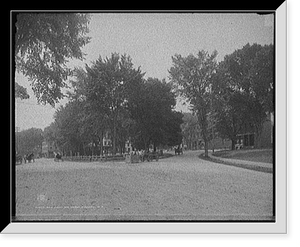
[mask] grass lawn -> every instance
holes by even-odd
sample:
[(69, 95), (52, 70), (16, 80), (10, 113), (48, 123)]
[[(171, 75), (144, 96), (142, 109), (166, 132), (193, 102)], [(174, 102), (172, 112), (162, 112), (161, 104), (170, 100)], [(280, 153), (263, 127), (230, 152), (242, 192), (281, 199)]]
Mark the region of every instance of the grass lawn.
[(212, 155), (219, 157), (232, 159), (245, 160), (256, 162), (273, 163), (273, 150), (271, 149), (266, 149), (260, 150), (256, 149), (253, 149), (249, 150), (229, 150), (216, 152)]

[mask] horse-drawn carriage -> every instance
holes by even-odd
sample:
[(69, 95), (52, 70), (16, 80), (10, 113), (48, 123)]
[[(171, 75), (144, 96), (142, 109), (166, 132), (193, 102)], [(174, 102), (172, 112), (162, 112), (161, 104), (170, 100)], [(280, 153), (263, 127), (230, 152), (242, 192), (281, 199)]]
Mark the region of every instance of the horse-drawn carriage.
[(28, 163), (35, 162), (34, 155), (34, 153), (30, 153), (26, 154), (23, 156), (20, 154), (16, 153), (15, 159), (15, 163), (18, 165), (23, 163), (24, 160), (25, 165), (28, 161)]
[(23, 159), (22, 155), (18, 154), (17, 153), (15, 158), (17, 158), (15, 160), (16, 164), (22, 164)]
[(183, 154), (183, 151), (181, 147), (177, 147), (176, 149), (175, 147), (175, 155), (176, 155), (179, 154), (177, 155)]
[(58, 153), (54, 153), (54, 161), (59, 162), (59, 161), (63, 161), (62, 154)]
[(149, 161), (153, 161), (155, 159), (157, 162), (159, 158), (159, 153), (157, 152), (151, 152), (147, 151), (149, 152), (145, 152), (139, 157), (141, 157), (141, 161), (144, 162), (145, 160)]
[(24, 161), (25, 163), (28, 162), (28, 163), (35, 162), (34, 155), (34, 153), (28, 153), (30, 154), (26, 154), (24, 157)]
[(136, 151), (126, 155), (125, 160), (128, 163), (136, 163), (143, 162), (147, 160), (149, 162), (154, 160), (158, 161), (159, 157), (159, 153), (157, 152), (151, 151), (153, 152), (147, 151), (141, 150), (143, 151)]

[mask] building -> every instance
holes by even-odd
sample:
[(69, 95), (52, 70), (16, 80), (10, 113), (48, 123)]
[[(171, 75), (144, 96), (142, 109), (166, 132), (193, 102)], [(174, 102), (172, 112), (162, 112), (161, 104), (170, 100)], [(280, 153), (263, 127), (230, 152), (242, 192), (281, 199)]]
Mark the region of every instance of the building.
[(182, 143), (184, 148), (190, 150), (194, 150), (201, 149), (202, 145), (203, 145), (200, 131), (200, 127), (198, 123), (197, 117), (194, 116), (190, 113), (183, 113), (183, 123), (181, 126), (183, 138)]
[[(184, 123), (181, 126), (182, 129), (183, 139), (182, 143), (184, 148), (188, 150), (197, 150), (204, 149), (204, 141), (201, 134), (201, 129), (198, 123), (197, 117), (192, 115), (191, 113), (183, 113), (184, 115), (183, 119)], [(217, 136), (217, 133), (215, 133), (215, 137), (214, 139), (209, 141), (208, 145), (208, 149), (230, 149), (231, 147), (231, 141), (227, 139), (223, 139)]]
[(43, 141), (42, 144), (42, 156), (46, 158), (52, 158), (54, 157), (54, 153), (57, 149), (57, 144), (56, 146), (55, 142)]
[(130, 140), (127, 140), (125, 143), (125, 152), (127, 153), (131, 153), (133, 151), (133, 147)]
[(107, 148), (112, 146), (112, 144), (111, 135), (109, 131), (106, 131), (103, 137), (103, 147), (107, 147)]
[[(273, 148), (274, 120), (274, 113), (268, 113), (267, 118), (262, 125), (262, 129), (259, 139), (253, 125), (249, 123), (245, 123), (242, 127), (240, 132), (236, 135), (237, 139), (235, 145), (235, 146), (241, 148)], [(204, 142), (202, 138), (199, 124), (197, 122), (197, 118), (190, 113), (184, 113), (184, 122), (181, 126), (183, 135), (183, 147), (189, 150), (193, 150), (204, 149)], [(208, 149), (231, 149), (232, 145), (232, 141), (228, 139), (219, 138), (218, 133), (214, 133), (216, 137), (209, 141), (208, 145)]]
[(272, 148), (273, 146), (274, 123), (274, 113), (268, 113), (267, 118), (264, 122), (262, 126), (262, 130), (260, 136), (261, 137), (258, 137), (256, 132), (254, 126), (248, 123), (245, 123), (242, 127), (242, 129), (237, 136), (237, 144), (239, 144), (243, 146), (243, 148)]

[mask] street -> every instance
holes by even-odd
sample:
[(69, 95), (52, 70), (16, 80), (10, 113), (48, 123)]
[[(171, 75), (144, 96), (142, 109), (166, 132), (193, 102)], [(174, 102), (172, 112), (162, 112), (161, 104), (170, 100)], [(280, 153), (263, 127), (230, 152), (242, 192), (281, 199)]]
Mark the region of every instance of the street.
[(29, 220), (60, 220), (65, 221), (74, 220), (113, 221), (192, 221), (273, 220), (273, 174), (254, 171), (207, 161), (197, 158), (201, 151), (186, 151), (181, 155), (150, 162), (128, 164), (123, 161), (115, 162), (55, 162), (51, 159), (38, 159), (33, 163), (25, 164), (16, 166), (16, 220), (24, 221)]

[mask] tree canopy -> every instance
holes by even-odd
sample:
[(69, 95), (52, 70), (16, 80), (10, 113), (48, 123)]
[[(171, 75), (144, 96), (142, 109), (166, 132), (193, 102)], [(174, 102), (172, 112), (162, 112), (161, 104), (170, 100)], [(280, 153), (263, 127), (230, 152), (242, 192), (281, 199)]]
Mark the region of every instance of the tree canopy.
[(260, 143), (259, 139), (262, 130), (262, 126), (267, 117), (267, 114), (274, 111), (274, 45), (267, 45), (263, 46), (256, 44), (251, 45), (247, 44), (243, 48), (235, 51), (231, 54), (225, 56), (224, 60), (219, 64), (213, 85), (214, 109), (216, 116), (217, 129), (221, 135), (230, 138), (234, 145), (236, 136), (239, 132), (244, 131), (242, 127), (246, 125), (254, 126), (253, 132), (255, 132), (255, 146), (259, 147)]
[(83, 152), (83, 147), (92, 142), (96, 145), (101, 142), (104, 134), (109, 131), (112, 142), (112, 153), (115, 154), (117, 149), (121, 151), (125, 145), (126, 141), (130, 140), (135, 148), (140, 149), (148, 149), (151, 144), (156, 148), (160, 145), (176, 145), (180, 144), (182, 140), (180, 124), (182, 123), (182, 114), (173, 110), (176, 103), (175, 95), (172, 91), (172, 86), (164, 80), (153, 78), (143, 79), (144, 73), (138, 68), (134, 68), (131, 58), (127, 55), (120, 55), (116, 53), (112, 53), (110, 57), (102, 58), (100, 57), (89, 66), (85, 65), (85, 69), (79, 68), (76, 71), (74, 80), (72, 81), (73, 91), (69, 92), (70, 102), (56, 113), (55, 118), (59, 131), (60, 135), (64, 141), (60, 143), (69, 148), (79, 150), (78, 144)]
[(15, 83), (15, 98), (24, 99), (28, 99), (29, 97), (28, 92), (27, 94), (27, 89), (24, 87), (20, 85), (16, 82)]
[[(270, 45), (247, 44), (243, 48), (225, 56), (224, 61), (216, 62), (217, 51), (210, 54), (202, 49), (195, 55), (191, 54), (185, 57), (178, 54), (172, 57), (173, 64), (169, 71), (170, 75), (169, 83), (165, 79), (149, 78), (145, 79), (140, 67), (135, 68), (129, 55), (112, 53), (110, 57), (102, 58), (101, 56), (95, 61), (83, 68), (76, 68), (73, 74), (72, 89), (68, 94), (70, 101), (64, 106), (59, 108), (55, 115), (55, 122), (45, 132), (48, 139), (56, 139), (57, 144), (65, 150), (84, 153), (87, 146), (91, 146), (102, 149), (102, 142), (104, 134), (109, 133), (112, 143), (112, 153), (115, 154), (117, 150), (122, 151), (126, 141), (130, 140), (136, 149), (148, 149), (150, 145), (157, 147), (166, 145), (173, 146), (181, 144), (183, 136), (194, 141), (201, 141), (192, 139), (195, 131), (200, 133), (205, 146), (205, 155), (208, 155), (208, 142), (216, 136), (231, 139), (233, 148), (238, 135), (247, 123), (255, 132), (256, 144), (259, 148), (259, 139), (263, 123), (266, 119), (268, 112), (274, 111), (274, 46)], [(183, 124), (183, 114), (174, 110), (177, 95), (184, 97), (189, 103), (196, 118), (187, 124)], [(26, 97), (26, 90), (20, 87), (20, 93), (18, 97)]]
[[(217, 134), (222, 137), (231, 139), (233, 148), (235, 143), (237, 134), (245, 131), (246, 126), (250, 126), (252, 132), (255, 132), (255, 146), (260, 147), (260, 137), (263, 124), (269, 113), (274, 111), (274, 45), (268, 45), (262, 46), (257, 44), (246, 44), (243, 48), (235, 51), (231, 54), (225, 56), (223, 61), (217, 64), (216, 59), (217, 52), (213, 52), (210, 56), (206, 51), (199, 51), (196, 56), (191, 54), (186, 57), (177, 54), (172, 58), (173, 64), (169, 71), (171, 80), (177, 93), (189, 101), (192, 109), (197, 116), (202, 137), (205, 143), (206, 143)], [(205, 146), (205, 153), (207, 156), (207, 146)]]
[(88, 31), (89, 14), (67, 13), (50, 13), (16, 13), (15, 34), (15, 62), (17, 71), (22, 73), (31, 81), (31, 86), (39, 102), (46, 104), (54, 105), (60, 99), (64, 96), (61, 89), (67, 86), (66, 81), (67, 77), (71, 75), (71, 69), (67, 67), (68, 59), (74, 58), (79, 59), (83, 59), (83, 55), (81, 48), (89, 42), (90, 38), (86, 36)]
[(124, 121), (124, 119), (127, 114), (127, 110), (135, 90), (141, 85), (143, 74), (140, 70), (140, 68), (136, 69), (134, 68), (130, 57), (126, 55), (121, 56), (116, 53), (112, 53), (110, 57), (103, 59), (100, 57), (90, 66), (86, 65), (85, 70), (77, 70), (77, 77), (73, 84), (75, 90), (74, 97), (81, 97), (84, 102), (84, 109), (90, 116), (98, 119), (98, 129), (102, 131), (109, 129), (112, 137), (113, 151), (112, 151), (114, 155), (116, 151), (117, 138), (121, 134), (116, 132), (121, 129), (122, 124), (117, 122)]
[(211, 109), (212, 99), (211, 91), (212, 85), (212, 80), (217, 68), (217, 63), (216, 59), (217, 53), (215, 50), (211, 55), (207, 52), (201, 49), (196, 56), (191, 54), (186, 57), (182, 57), (181, 55), (176, 55), (172, 57), (173, 65), (169, 70), (170, 76), (171, 81), (179, 94), (187, 99), (191, 105), (193, 111), (196, 113), (201, 130), (201, 132), (205, 145), (205, 155), (208, 156), (209, 126), (208, 115)]
[(27, 154), (31, 152), (38, 152), (41, 148), (43, 140), (43, 133), (42, 129), (35, 128), (32, 128), (25, 130), (16, 133), (16, 150), (18, 153), (22, 155)]
[(176, 103), (175, 95), (172, 91), (172, 85), (164, 80), (161, 81), (156, 78), (148, 78), (145, 82), (136, 103), (134, 108), (128, 109), (133, 113), (132, 116), (136, 123), (136, 134), (134, 139), (134, 143), (138, 148), (147, 149), (151, 143), (154, 145), (154, 149), (160, 145), (167, 145), (172, 146), (179, 145), (182, 141), (181, 129), (180, 127), (183, 115), (179, 112), (174, 111), (173, 109)]

